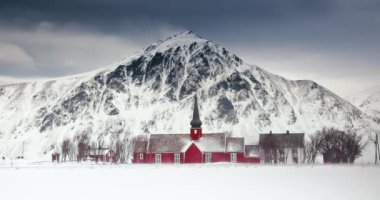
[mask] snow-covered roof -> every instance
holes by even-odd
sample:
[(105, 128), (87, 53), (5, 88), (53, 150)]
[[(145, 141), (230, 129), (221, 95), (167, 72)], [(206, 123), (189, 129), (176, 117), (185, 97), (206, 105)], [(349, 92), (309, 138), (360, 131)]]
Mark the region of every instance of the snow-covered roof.
[(244, 138), (227, 138), (226, 145), (226, 152), (244, 152)]
[(270, 146), (276, 148), (300, 148), (304, 147), (304, 133), (270, 133), (268, 134), (260, 134), (259, 139), (259, 145), (263, 147), (268, 146)]
[(136, 141), (134, 149), (134, 152), (139, 153), (145, 153), (147, 150), (148, 141)]
[(197, 141), (193, 141), (202, 152), (225, 152), (226, 138), (226, 134), (222, 133), (210, 133), (206, 134), (202, 134), (202, 137)]
[(190, 145), (191, 141), (190, 135), (188, 134), (151, 134), (149, 139), (148, 148), (148, 153), (153, 153), (178, 152), (182, 152), (185, 147)]
[(189, 146), (193, 143), (203, 152), (225, 152), (226, 142), (226, 135), (223, 133), (209, 133), (201, 135), (203, 136), (197, 141), (192, 140), (189, 134), (151, 134), (149, 139), (147, 151), (149, 153), (158, 153), (173, 152), (171, 153), (180, 152), (185, 152)]
[(257, 145), (245, 145), (245, 156), (248, 157), (260, 157), (259, 150), (259, 146)]

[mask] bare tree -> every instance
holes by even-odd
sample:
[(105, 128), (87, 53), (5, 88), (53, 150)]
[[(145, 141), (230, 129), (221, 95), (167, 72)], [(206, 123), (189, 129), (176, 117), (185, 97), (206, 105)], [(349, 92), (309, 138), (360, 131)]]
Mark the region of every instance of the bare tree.
[(232, 136), (232, 131), (225, 131), (225, 134), (226, 138), (231, 138)]
[(272, 163), (272, 162), (276, 163), (277, 161), (277, 156), (278, 158), (277, 151), (277, 142), (276, 138), (271, 136), (272, 135), (268, 135), (268, 137), (263, 143), (261, 146), (260, 153), (264, 159), (264, 162), (267, 163)]
[(74, 161), (76, 159), (78, 150), (77, 151), (77, 146), (72, 142), (70, 142), (69, 147), (69, 151), (68, 156), (70, 161)]
[(80, 134), (82, 135), (77, 136), (77, 151), (78, 149), (77, 156), (77, 161), (81, 161), (86, 158), (89, 152), (88, 151), (90, 150), (89, 141), (89, 137), (86, 133)]
[(62, 161), (66, 162), (66, 159), (70, 152), (70, 148), (72, 148), (71, 140), (67, 138), (65, 139), (64, 139), (61, 145), (62, 157)]
[(116, 160), (121, 163), (125, 163), (127, 159), (127, 151), (126, 153), (128, 143), (128, 139), (126, 137), (125, 139), (116, 141), (115, 148)]
[(347, 132), (343, 131), (333, 128), (324, 128), (321, 130), (316, 132), (316, 134), (310, 137), (310, 141), (306, 144), (305, 152), (306, 162), (310, 163), (314, 163), (317, 155), (319, 153), (323, 154), (325, 162), (330, 162), (337, 163), (342, 162), (349, 163), (353, 163), (355, 159), (361, 156), (362, 151), (367, 144), (363, 141), (363, 136), (358, 134), (354, 132)]
[(375, 152), (375, 159), (374, 163), (377, 164), (378, 164), (380, 159), (380, 155), (379, 138), (379, 134), (376, 132), (375, 132), (369, 135), (369, 142), (370, 142), (374, 144)]
[(310, 136), (309, 135), (309, 140), (305, 142), (304, 154), (304, 158), (303, 162), (306, 163), (315, 163), (315, 160), (317, 156), (320, 152), (321, 140), (321, 135), (319, 134), (315, 134)]
[(360, 157), (364, 148), (367, 146), (368, 142), (365, 142), (363, 139), (363, 135), (360, 135), (354, 132), (350, 132), (346, 135), (345, 139), (345, 143), (344, 148), (347, 153), (349, 158), (349, 162), (352, 163), (354, 162), (356, 158)]

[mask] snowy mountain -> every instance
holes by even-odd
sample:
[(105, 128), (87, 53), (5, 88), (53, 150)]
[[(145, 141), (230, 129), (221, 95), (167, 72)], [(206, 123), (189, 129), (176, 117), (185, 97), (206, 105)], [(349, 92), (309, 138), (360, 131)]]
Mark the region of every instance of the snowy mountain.
[(348, 97), (346, 99), (361, 110), (370, 116), (378, 123), (380, 123), (380, 86), (376, 87), (364, 90)]
[(93, 141), (103, 140), (107, 144), (116, 139), (129, 139), (135, 135), (155, 133), (189, 133), (193, 96), (197, 92), (200, 103), (200, 111), (204, 132), (232, 131), (233, 135), (245, 137), (248, 142), (258, 142), (258, 132), (279, 131), (289, 131), (311, 133), (325, 126), (332, 126), (344, 129), (354, 129), (363, 132), (369, 129), (368, 118), (362, 111), (325, 88), (312, 81), (306, 80), (289, 80), (269, 72), (257, 66), (248, 64), (221, 46), (187, 31), (158, 42), (134, 54), (129, 58), (116, 65), (77, 76), (0, 86), (0, 155), (11, 156), (19, 155), (24, 147), (26, 157), (40, 157), (54, 149), (64, 138), (72, 138), (84, 132), (90, 133)]

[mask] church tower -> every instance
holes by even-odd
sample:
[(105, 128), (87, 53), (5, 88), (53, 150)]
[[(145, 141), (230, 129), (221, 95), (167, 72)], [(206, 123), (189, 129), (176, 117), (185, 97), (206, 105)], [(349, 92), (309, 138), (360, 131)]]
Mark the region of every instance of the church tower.
[(190, 131), (190, 135), (193, 141), (194, 140), (199, 140), (202, 136), (202, 129), (201, 127), (202, 123), (199, 117), (199, 113), (198, 106), (197, 96), (195, 94), (194, 99), (194, 104), (193, 117), (190, 123), (191, 127)]

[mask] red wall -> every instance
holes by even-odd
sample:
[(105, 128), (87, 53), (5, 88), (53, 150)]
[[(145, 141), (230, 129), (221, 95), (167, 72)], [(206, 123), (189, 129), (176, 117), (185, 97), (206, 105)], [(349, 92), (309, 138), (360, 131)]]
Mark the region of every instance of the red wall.
[(140, 153), (134, 153), (133, 156), (132, 163), (146, 163), (146, 155), (147, 154), (143, 153), (144, 155), (144, 159), (140, 160)]
[(244, 153), (237, 153), (237, 163), (244, 163), (245, 162), (245, 158)]
[[(174, 157), (175, 153), (160, 153), (161, 155), (161, 163), (164, 164), (170, 164), (168, 163), (174, 164)], [(155, 163), (155, 153), (149, 153), (147, 154), (146, 155), (146, 163)], [(183, 163), (183, 155), (184, 154), (180, 153), (180, 162)]]
[[(189, 148), (185, 153), (186, 154), (181, 153), (180, 156), (180, 162), (183, 163), (202, 163), (205, 159), (205, 154), (202, 153), (196, 146), (197, 145), (192, 144)], [(155, 163), (155, 155), (154, 153), (146, 154), (144, 152), (144, 159), (140, 161), (140, 153), (134, 153), (134, 157), (133, 158), (132, 163)], [(212, 163), (221, 162), (230, 162), (230, 154), (232, 153), (223, 153), (216, 152), (212, 153)], [(244, 153), (237, 153), (237, 163), (260, 163), (260, 158), (258, 157), (244, 157)], [(161, 163), (165, 164), (174, 163), (174, 153), (161, 153)], [(184, 161), (184, 156), (186, 156), (186, 161)]]
[(203, 161), (203, 157), (202, 153), (197, 146), (194, 143), (190, 145), (190, 146), (185, 153), (185, 162), (188, 163), (202, 163)]
[[(223, 162), (231, 162), (231, 153), (234, 153), (232, 152), (225, 153), (221, 152), (210, 152), (212, 153), (212, 157), (211, 159), (212, 163)], [(240, 152), (235, 152), (237, 156), (237, 163), (260, 163), (260, 158), (258, 157), (245, 157), (244, 153)], [(205, 161), (205, 156), (206, 154), (204, 152), (203, 157), (203, 161)]]
[(174, 153), (161, 153), (161, 163), (165, 164), (166, 163), (174, 163)]
[[(212, 154), (212, 163), (221, 162), (231, 162), (231, 152), (226, 153), (222, 152), (211, 152)], [(244, 153), (239, 152), (235, 152), (237, 155), (237, 163), (244, 163), (245, 161)], [(204, 152), (203, 159), (204, 160), (205, 160), (205, 156), (206, 154)]]
[[(180, 162), (183, 163), (202, 163), (205, 159), (205, 153), (202, 153), (199, 149), (195, 144), (192, 144), (185, 153), (180, 153)], [(140, 153), (134, 153), (132, 163), (155, 163), (155, 154), (153, 153), (147, 153), (149, 154), (144, 153), (144, 159), (140, 161)], [(231, 153), (215, 152), (211, 152), (212, 154), (212, 159), (211, 159), (213, 163), (218, 162), (230, 162), (230, 159)], [(260, 158), (258, 157), (246, 157), (245, 158), (244, 153), (236, 152), (237, 156), (237, 163), (260, 163)], [(165, 164), (170, 163), (174, 163), (174, 153), (161, 153), (161, 163)]]
[[(212, 153), (212, 157), (211, 160), (213, 163), (216, 162), (226, 162), (226, 154), (222, 152), (221, 153), (211, 152)], [(203, 158), (205, 162), (205, 160), (206, 154), (204, 154)]]

